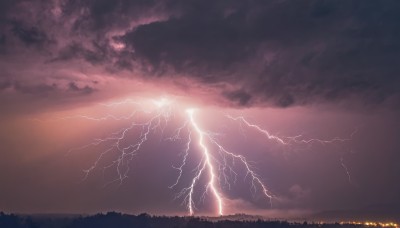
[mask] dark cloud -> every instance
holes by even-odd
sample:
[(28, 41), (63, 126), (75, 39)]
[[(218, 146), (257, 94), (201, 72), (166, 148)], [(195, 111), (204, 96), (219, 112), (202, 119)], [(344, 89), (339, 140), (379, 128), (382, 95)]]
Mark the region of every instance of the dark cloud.
[(0, 34), (0, 46), (3, 46), (5, 44), (6, 40), (6, 36), (4, 34)]
[(230, 100), (231, 100), (240, 105), (240, 106), (244, 106), (249, 105), (249, 101), (251, 100), (251, 96), (248, 92), (241, 90), (236, 90), (234, 91), (224, 92), (223, 95)]
[(15, 5), (19, 2), (21, 1), (17, 0), (3, 0), (1, 1), (0, 2), (0, 26), (4, 24), (2, 23), (5, 23), (6, 17), (9, 12), (13, 7)]
[(7, 81), (0, 81), (0, 92), (5, 89), (10, 88), (12, 84), (9, 80), (5, 80)]
[[(222, 1), (217, 1), (213, 4), (205, 3), (195, 3), (186, 7), (180, 17), (144, 25), (125, 34), (122, 38), (139, 59), (145, 60), (157, 74), (165, 74), (164, 68), (171, 67), (176, 72), (197, 78), (204, 83), (224, 82), (241, 85), (243, 90), (250, 91), (252, 97), (267, 103), (284, 107), (294, 105), (300, 105), (317, 102), (335, 102), (354, 95), (365, 102), (380, 103), (389, 97), (398, 94), (400, 67), (393, 62), (400, 57), (400, 34), (397, 29), (400, 19), (397, 12), (400, 8), (400, 3), (392, 1), (383, 3), (370, 1), (361, 3), (354, 1), (301, 1), (291, 2), (279, 1), (259, 2), (245, 1), (231, 5)], [(249, 102), (235, 102), (238, 96), (225, 96), (233, 99), (234, 103), (245, 104)], [(222, 95), (231, 93), (223, 90)]]
[(32, 45), (34, 44), (39, 45), (43, 45), (44, 43), (49, 41), (49, 40), (46, 34), (42, 31), (35, 27), (28, 27), (19, 23), (14, 23), (14, 25), (12, 31), (14, 35), (18, 37), (21, 41), (27, 45)]
[[(324, 103), (334, 104), (349, 101), (369, 106), (386, 105), (388, 101), (399, 96), (400, 81), (399, 77), (400, 67), (396, 60), (400, 58), (399, 5), (398, 1), (311, 1), (211, 1), (145, 1), (139, 0), (95, 1), (68, 0), (61, 2), (43, 2), (34, 5), (24, 1), (20, 2), (4, 1), (3, 23), (8, 30), (0, 36), (0, 46), (6, 46), (14, 56), (27, 56), (26, 50), (18, 48), (14, 38), (28, 46), (34, 45), (46, 51), (28, 53), (32, 59), (41, 59), (48, 64), (70, 63), (78, 60), (117, 76), (122, 71), (132, 71), (132, 75), (149, 77), (156, 82), (158, 77), (177, 79), (176, 75), (190, 78), (205, 87), (223, 84), (218, 94), (235, 105), (248, 106), (273, 106), (284, 107)], [(399, 105), (392, 102), (391, 107)]]
[(60, 61), (68, 61), (76, 59), (82, 59), (94, 65), (105, 63), (109, 59), (110, 55), (108, 53), (108, 46), (106, 45), (101, 45), (95, 42), (92, 42), (93, 50), (90, 50), (86, 48), (80, 44), (75, 42), (70, 43), (70, 44), (59, 51), (57, 57), (56, 57), (49, 62)]
[(62, 11), (65, 16), (75, 16), (76, 14), (80, 15), (78, 19), (74, 21), (73, 27), (73, 31), (78, 31), (84, 33), (103, 33), (109, 29), (118, 28), (127, 28), (131, 22), (147, 14), (148, 15), (150, 10), (155, 10), (163, 5), (163, 1), (143, 0), (136, 0), (132, 1), (128, 0), (118, 0), (114, 1), (100, 0), (91, 0), (87, 1), (81, 0), (70, 0), (64, 2), (62, 6)]
[(76, 92), (83, 94), (91, 94), (94, 90), (93, 88), (87, 85), (83, 87), (79, 87), (75, 82), (70, 82), (68, 86), (69, 90), (69, 91)]

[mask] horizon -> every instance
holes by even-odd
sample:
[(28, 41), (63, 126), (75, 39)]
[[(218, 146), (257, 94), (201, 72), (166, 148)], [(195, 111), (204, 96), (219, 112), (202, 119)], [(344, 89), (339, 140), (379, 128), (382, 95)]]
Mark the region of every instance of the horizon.
[(26, 217), (34, 219), (72, 219), (98, 218), (98, 216), (110, 216), (115, 217), (115, 215), (119, 216), (142, 217), (146, 217), (147, 219), (162, 218), (167, 218), (171, 219), (175, 218), (194, 219), (202, 219), (203, 221), (207, 221), (217, 223), (228, 221), (245, 222), (257, 222), (261, 221), (266, 222), (272, 222), (287, 223), (288, 225), (303, 224), (310, 224), (327, 225), (331, 224), (338, 225), (356, 225), (368, 227), (392, 227), (396, 228), (400, 226), (398, 223), (400, 220), (382, 219), (369, 220), (361, 219), (342, 219), (342, 220), (315, 218), (311, 219), (305, 218), (294, 218), (290, 219), (280, 218), (270, 218), (259, 215), (237, 214), (216, 216), (186, 215), (182, 216), (176, 215), (157, 215), (145, 213), (136, 214), (122, 213), (114, 211), (108, 211), (110, 212), (84, 215), (80, 214), (9, 214), (0, 212), (1, 216), (9, 216), (13, 215), (22, 217)]

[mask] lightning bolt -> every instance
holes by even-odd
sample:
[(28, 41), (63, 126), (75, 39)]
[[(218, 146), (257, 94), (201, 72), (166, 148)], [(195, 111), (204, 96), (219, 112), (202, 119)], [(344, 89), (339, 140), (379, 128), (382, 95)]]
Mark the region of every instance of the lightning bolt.
[[(269, 140), (273, 140), (280, 144), (287, 146), (287, 145), (300, 144), (311, 144), (316, 143), (323, 144), (332, 144), (338, 142), (342, 142), (340, 143), (351, 141), (356, 133), (359, 131), (357, 126), (348, 138), (341, 138), (337, 137), (328, 140), (324, 139), (312, 138), (308, 139), (304, 139), (304, 136), (301, 134), (294, 136), (280, 137), (271, 133), (260, 126), (256, 124), (250, 123), (246, 118), (242, 116), (234, 117), (230, 115), (226, 115), (227, 118), (235, 121), (239, 121), (247, 126), (247, 127), (252, 128), (268, 138)], [(349, 183), (352, 184), (351, 174), (348, 168), (344, 163), (343, 156), (340, 159), (340, 164), (347, 174)]]
[[(215, 182), (216, 176), (214, 171), (214, 167), (211, 161), (211, 156), (209, 152), (209, 150), (204, 141), (204, 140), (206, 133), (200, 129), (194, 118), (194, 110), (192, 109), (188, 109), (187, 112), (189, 116), (191, 124), (194, 129), (198, 135), (199, 139), (198, 143), (202, 150), (204, 155), (205, 160), (201, 169), (199, 170), (198, 174), (199, 175), (194, 178), (194, 180), (198, 180), (200, 176), (206, 168), (208, 169), (209, 173), (209, 181), (206, 190), (211, 189), (212, 192), (216, 200), (217, 200), (219, 216), (223, 214), (223, 212), (222, 197), (220, 192), (217, 189)], [(192, 201), (193, 188), (195, 183), (195, 181), (193, 181), (191, 187), (190, 196), (190, 200)], [(193, 209), (191, 205), (192, 203), (189, 206), (190, 214), (193, 214)]]
[[(244, 156), (242, 155), (235, 154), (225, 149), (221, 144), (217, 142), (213, 135), (201, 129), (194, 116), (195, 109), (188, 109), (187, 112), (193, 130), (198, 135), (198, 144), (203, 154), (203, 160), (199, 163), (197, 171), (189, 187), (183, 189), (179, 195), (179, 196), (186, 195), (185, 200), (187, 202), (187, 206), (190, 215), (193, 215), (195, 207), (193, 198), (194, 190), (198, 181), (205, 172), (208, 171), (208, 182), (203, 196), (209, 191), (211, 191), (216, 201), (219, 215), (223, 215), (223, 199), (222, 194), (219, 190), (217, 183), (221, 183), (223, 179), (219, 177), (222, 176), (224, 177), (225, 182), (227, 182), (226, 169), (228, 169), (236, 174), (232, 169), (232, 167), (227, 167), (226, 156), (240, 161), (244, 165), (247, 172), (246, 174), (251, 177), (252, 189), (256, 190), (258, 185), (262, 190), (263, 194), (271, 201), (273, 197), (269, 192), (259, 177), (254, 171)], [(209, 148), (206, 141), (212, 144), (218, 148), (218, 152), (223, 155), (222, 161), (218, 161)], [(221, 175), (216, 175), (216, 169), (214, 163), (218, 163), (222, 166)], [(184, 159), (185, 162), (190, 146), (191, 140), (189, 140)], [(184, 161), (178, 169), (181, 175), (183, 166), (185, 163)], [(177, 181), (173, 186), (174, 186), (179, 182)], [(180, 176), (178, 178), (179, 181)]]
[[(150, 133), (158, 129), (162, 132), (171, 117), (171, 107), (163, 100), (154, 103), (158, 108), (152, 113), (152, 117), (146, 122), (141, 123), (137, 123), (133, 121), (127, 126), (113, 133), (109, 137), (98, 139), (94, 139), (91, 143), (75, 148), (70, 149), (68, 153), (85, 149), (93, 146), (97, 146), (101, 144), (107, 144), (109, 148), (105, 149), (88, 169), (83, 170), (85, 174), (84, 179), (86, 179), (93, 170), (98, 167), (98, 165), (104, 156), (113, 152), (118, 154), (115, 160), (114, 160), (109, 164), (103, 167), (103, 171), (112, 167), (116, 167), (117, 174), (117, 178), (106, 184), (107, 185), (117, 181), (121, 182), (128, 177), (128, 173), (130, 169), (129, 164), (133, 158), (147, 140)], [(87, 120), (96, 121), (103, 121), (111, 119), (114, 120), (132, 120), (136, 112), (134, 112), (128, 116), (117, 116), (109, 114), (103, 117), (97, 118), (84, 115), (70, 116), (64, 117), (60, 119), (82, 118)], [(140, 133), (136, 141), (124, 146), (128, 132), (139, 129)], [(125, 100), (125, 101), (108, 104), (101, 104), (108, 107), (113, 107), (129, 103), (130, 104), (134, 103), (130, 100)], [(143, 113), (149, 113), (148, 111), (142, 110)]]
[(270, 140), (274, 140), (279, 143), (283, 145), (290, 145), (294, 143), (301, 144), (309, 144), (313, 143), (328, 144), (338, 142), (343, 142), (350, 141), (354, 135), (358, 131), (357, 127), (351, 134), (349, 138), (342, 138), (336, 137), (332, 139), (328, 140), (320, 139), (316, 138), (306, 139), (300, 139), (304, 137), (302, 134), (294, 136), (280, 137), (271, 133), (263, 128), (256, 124), (250, 123), (246, 118), (242, 116), (234, 117), (230, 115), (226, 115), (226, 117), (232, 120), (237, 121), (241, 121), (247, 126), (254, 129), (260, 133), (264, 135)]
[(268, 139), (273, 140), (274, 140), (279, 143), (285, 145), (287, 144), (284, 139), (281, 138), (277, 136), (272, 134), (268, 131), (263, 129), (259, 126), (255, 124), (253, 124), (249, 122), (242, 116), (237, 117), (233, 117), (230, 115), (226, 115), (226, 117), (232, 120), (237, 121), (241, 121), (249, 127), (252, 128), (256, 130), (267, 137)]
[(342, 156), (340, 159), (340, 163), (343, 168), (345, 171), (347, 175), (349, 183), (352, 184), (353, 184), (350, 172), (348, 168), (344, 162), (344, 158)]
[[(199, 109), (178, 109), (183, 121), (170, 137), (165, 137), (164, 140), (173, 142), (185, 140), (181, 162), (171, 167), (177, 171), (177, 178), (168, 188), (175, 189), (179, 183), (184, 181), (182, 177), (188, 164), (188, 160), (193, 152), (198, 153), (201, 158), (198, 162), (190, 181), (177, 193), (176, 198), (182, 198), (190, 216), (195, 215), (196, 208), (195, 196), (197, 189), (204, 190), (200, 198), (204, 200), (210, 193), (218, 214), (223, 216), (225, 201), (229, 196), (223, 194), (223, 189), (227, 186), (230, 190), (232, 182), (236, 183), (238, 173), (235, 169), (235, 162), (239, 164), (244, 168), (245, 176), (250, 182), (250, 190), (254, 193), (259, 190), (272, 206), (273, 195), (244, 155), (232, 152), (224, 147), (217, 139), (218, 134), (203, 129), (196, 117)], [(99, 117), (93, 117), (89, 115), (75, 115), (58, 118), (57, 121), (77, 118), (92, 121), (129, 121), (126, 126), (112, 133), (107, 137), (95, 139), (91, 142), (82, 146), (70, 149), (69, 152), (80, 151), (93, 147), (104, 146), (97, 158), (88, 168), (83, 170), (84, 174), (84, 181), (96, 168), (105, 171), (112, 168), (116, 170), (116, 178), (105, 184), (108, 185), (115, 182), (122, 183), (128, 176), (130, 169), (130, 163), (153, 133), (159, 132), (164, 136), (164, 130), (175, 116), (175, 110), (174, 101), (166, 98), (137, 102), (130, 99), (101, 105), (107, 108), (115, 108), (122, 105), (130, 105), (141, 108), (126, 115), (120, 116), (109, 114)], [(307, 144), (318, 143), (323, 144), (339, 142), (344, 142), (350, 140), (355, 132), (348, 139), (336, 138), (331, 140), (313, 139), (306, 139), (301, 135), (290, 137), (284, 137), (273, 134), (256, 124), (252, 123), (242, 116), (235, 117), (230, 115), (225, 115), (228, 119), (239, 122), (263, 135), (268, 139), (280, 145), (285, 146), (296, 144)], [(349, 180), (351, 180), (349, 171), (341, 159), (341, 164), (346, 171)], [(112, 161), (102, 165), (109, 155), (113, 156)], [(142, 121), (136, 121), (138, 113), (143, 114)], [(138, 135), (132, 139), (131, 133)]]

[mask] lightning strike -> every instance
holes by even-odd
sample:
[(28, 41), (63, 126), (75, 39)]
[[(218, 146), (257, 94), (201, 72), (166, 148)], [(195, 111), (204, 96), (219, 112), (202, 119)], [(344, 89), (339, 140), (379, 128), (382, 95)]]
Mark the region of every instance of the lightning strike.
[[(207, 185), (207, 189), (209, 189), (210, 188), (217, 201), (219, 215), (223, 215), (223, 209), (221, 193), (217, 190), (215, 182), (216, 176), (214, 172), (214, 168), (211, 162), (211, 155), (209, 154), (209, 150), (205, 144), (204, 142), (204, 138), (205, 134), (199, 127), (194, 118), (194, 110), (192, 109), (188, 109), (187, 112), (189, 116), (191, 124), (196, 132), (197, 132), (199, 139), (199, 146), (201, 147), (204, 154), (205, 160), (204, 164), (199, 173), (200, 176), (203, 171), (207, 166), (207, 168), (209, 172), (209, 181)], [(191, 213), (192, 215), (193, 211), (191, 207), (190, 209), (192, 211)], [(190, 194), (194, 193), (193, 192), (192, 190)]]
[(272, 134), (266, 130), (263, 129), (259, 126), (258, 125), (249, 123), (243, 116), (235, 117), (229, 116), (231, 115), (226, 115), (226, 117), (232, 120), (237, 121), (241, 121), (247, 125), (247, 126), (255, 129), (259, 132), (266, 136), (268, 139), (277, 141), (278, 143), (286, 145), (287, 143), (281, 138)]
[(175, 183), (170, 186), (169, 188), (173, 188), (178, 184), (183, 172), (183, 168), (186, 164), (187, 156), (188, 158), (190, 148), (191, 140), (191, 133), (189, 133), (188, 138), (188, 142), (187, 142), (185, 151), (183, 157), (181, 165), (178, 167), (173, 166), (173, 168), (179, 171), (179, 174), (177, 178)]
[(342, 156), (340, 159), (340, 163), (343, 168), (345, 171), (347, 175), (349, 183), (352, 184), (353, 184), (351, 177), (350, 172), (348, 168), (345, 164), (344, 162), (344, 158)]
[[(251, 123), (242, 116), (234, 117), (230, 115), (226, 115), (227, 118), (235, 121), (239, 121), (249, 127), (254, 129), (260, 133), (264, 135), (270, 140), (275, 140), (276, 142), (286, 146), (286, 145), (301, 144), (309, 144), (318, 143), (323, 145), (326, 144), (331, 144), (339, 142), (344, 143), (352, 140), (354, 136), (358, 131), (358, 127), (353, 131), (348, 138), (342, 138), (336, 137), (332, 139), (328, 140), (321, 139), (315, 138), (308, 139), (304, 139), (304, 137), (302, 134), (294, 136), (280, 137), (272, 134), (258, 125)], [(346, 173), (347, 174), (349, 183), (352, 184), (351, 174), (349, 170), (344, 163), (342, 156), (340, 159), (340, 164)], [(243, 132), (243, 129), (240, 130)], [(269, 196), (268, 194), (265, 195)]]
[(240, 121), (242, 122), (247, 126), (254, 129), (264, 135), (270, 140), (274, 140), (279, 143), (283, 145), (290, 145), (294, 143), (301, 144), (309, 144), (316, 143), (325, 144), (329, 144), (337, 142), (343, 142), (350, 141), (357, 132), (358, 130), (357, 128), (351, 133), (349, 138), (342, 138), (336, 137), (332, 139), (328, 140), (320, 139), (316, 138), (306, 139), (300, 139), (304, 137), (302, 134), (294, 136), (280, 137), (272, 134), (268, 131), (259, 126), (259, 125), (251, 123), (242, 116), (234, 117), (230, 115), (226, 115), (226, 117), (232, 120), (236, 121)]
[[(261, 194), (272, 204), (273, 195), (256, 172), (244, 155), (232, 152), (224, 147), (217, 139), (220, 134), (204, 130), (194, 116), (199, 110), (191, 109), (179, 109), (180, 115), (184, 119), (181, 125), (176, 128), (172, 136), (163, 139), (175, 143), (185, 140), (184, 147), (179, 165), (173, 165), (172, 168), (177, 171), (177, 179), (168, 187), (172, 189), (176, 188), (180, 182), (185, 182), (183, 176), (190, 157), (193, 152), (199, 153), (200, 159), (187, 187), (183, 187), (175, 198), (182, 198), (190, 215), (194, 215), (196, 210), (195, 195), (197, 189), (204, 190), (200, 198), (204, 200), (207, 195), (211, 193), (218, 214), (223, 215), (226, 196), (223, 192), (224, 186), (231, 190), (231, 183), (235, 184), (238, 174), (234, 167), (236, 162), (242, 166), (245, 172), (244, 179), (248, 178), (250, 182), (250, 190), (254, 193), (260, 190)], [(91, 147), (105, 146), (105, 148), (88, 168), (83, 170), (84, 174), (84, 181), (96, 168), (105, 171), (114, 167), (116, 171), (116, 178), (106, 184), (107, 185), (116, 182), (122, 183), (128, 176), (130, 169), (130, 163), (154, 132), (159, 132), (164, 136), (164, 130), (170, 123), (175, 111), (174, 102), (166, 98), (154, 99), (145, 102), (138, 102), (128, 99), (118, 102), (101, 105), (111, 109), (122, 105), (132, 105), (141, 109), (135, 110), (128, 115), (122, 116), (107, 114), (101, 117), (94, 117), (87, 115), (79, 115), (63, 117), (57, 120), (66, 120), (78, 118), (90, 121), (129, 121), (128, 125), (112, 133), (107, 137), (96, 139), (85, 145), (70, 149), (69, 152), (85, 150)], [(263, 135), (282, 146), (297, 144), (311, 144), (317, 142), (322, 144), (349, 141), (355, 133), (348, 139), (335, 138), (331, 140), (311, 139), (304, 139), (302, 135), (291, 137), (282, 137), (273, 134), (256, 124), (250, 123), (244, 116), (234, 117), (226, 114), (227, 119), (239, 122)], [(139, 112), (148, 119), (144, 121), (135, 121)], [(103, 161), (111, 154), (115, 159), (102, 166)], [(351, 181), (350, 174), (342, 159), (341, 164), (347, 173), (349, 181)], [(133, 140), (130, 136), (131, 132), (138, 135)], [(148, 104), (154, 108), (148, 109)], [(205, 181), (205, 186), (200, 185)], [(197, 146), (193, 146), (195, 141)]]

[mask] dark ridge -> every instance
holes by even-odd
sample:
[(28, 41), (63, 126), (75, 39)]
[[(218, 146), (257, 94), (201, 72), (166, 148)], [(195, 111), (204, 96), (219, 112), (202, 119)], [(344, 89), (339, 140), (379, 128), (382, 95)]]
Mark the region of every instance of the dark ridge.
[(174, 227), (178, 228), (182, 227), (201, 228), (205, 227), (220, 228), (251, 227), (273, 227), (277, 228), (286, 227), (300, 228), (317, 227), (326, 228), (339, 227), (348, 228), (366, 227), (360, 224), (319, 223), (297, 222), (263, 220), (259, 218), (255, 220), (231, 220), (229, 216), (225, 219), (211, 221), (205, 217), (196, 217), (188, 216), (184, 217), (176, 216), (152, 216), (145, 213), (137, 215), (131, 215), (114, 212), (109, 212), (105, 214), (99, 214), (88, 216), (63, 216), (59, 215), (55, 216), (51, 215), (47, 216), (43, 214), (39, 216), (35, 215), (24, 215), (6, 214), (0, 211), (0, 228), (11, 228), (106, 228), (110, 227), (126, 228), (130, 227), (151, 228), (165, 228)]

